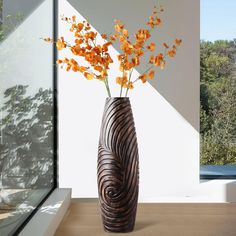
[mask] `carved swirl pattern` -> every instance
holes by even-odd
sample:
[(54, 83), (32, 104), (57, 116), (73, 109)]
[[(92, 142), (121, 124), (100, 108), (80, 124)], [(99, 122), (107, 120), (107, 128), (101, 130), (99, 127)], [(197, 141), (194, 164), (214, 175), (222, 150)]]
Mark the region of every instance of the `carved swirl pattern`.
[(132, 111), (129, 98), (107, 98), (104, 111), (99, 142), (98, 158), (97, 173), (99, 198), (104, 229), (109, 232), (129, 232), (133, 230), (135, 222), (138, 196), (139, 171), (138, 150), (137, 140)]

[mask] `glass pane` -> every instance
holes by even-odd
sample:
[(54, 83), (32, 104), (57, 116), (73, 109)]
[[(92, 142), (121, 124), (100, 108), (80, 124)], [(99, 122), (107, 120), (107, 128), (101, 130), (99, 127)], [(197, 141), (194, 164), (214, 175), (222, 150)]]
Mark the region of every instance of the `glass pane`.
[(0, 0), (0, 16), (1, 20), (0, 25), (0, 235), (12, 235), (54, 186), (53, 177), (53, 90), (52, 68), (53, 64), (52, 47), (39, 38), (48, 36), (52, 38), (53, 30), (53, 5), (52, 0), (36, 0), (32, 1), (26, 0)]
[(200, 89), (201, 101), (200, 119), (201, 123), (201, 173), (203, 177), (212, 176), (215, 178), (236, 178), (236, 87), (236, 42), (235, 35), (236, 29), (235, 25), (236, 19), (235, 11), (236, 7), (236, 0), (201, 0), (201, 85)]

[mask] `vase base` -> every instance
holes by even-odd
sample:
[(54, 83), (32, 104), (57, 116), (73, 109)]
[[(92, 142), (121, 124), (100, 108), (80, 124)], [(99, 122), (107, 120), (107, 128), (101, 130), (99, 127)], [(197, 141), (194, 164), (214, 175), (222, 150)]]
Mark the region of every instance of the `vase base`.
[(134, 230), (134, 226), (133, 228), (125, 229), (110, 229), (104, 228), (104, 231), (108, 233), (129, 233), (133, 231)]

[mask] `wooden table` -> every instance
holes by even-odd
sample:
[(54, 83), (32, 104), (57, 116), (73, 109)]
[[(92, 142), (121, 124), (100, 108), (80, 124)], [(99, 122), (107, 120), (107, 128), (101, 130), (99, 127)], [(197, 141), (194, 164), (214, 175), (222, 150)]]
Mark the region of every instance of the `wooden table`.
[(68, 211), (56, 232), (54, 236), (107, 236), (111, 235), (122, 236), (126, 235), (127, 236), (236, 236), (236, 204), (228, 203), (210, 204), (169, 203), (144, 203), (138, 205), (138, 209), (135, 228), (132, 233), (124, 234), (106, 233), (103, 229), (101, 220), (99, 207), (97, 202), (82, 202), (73, 200)]

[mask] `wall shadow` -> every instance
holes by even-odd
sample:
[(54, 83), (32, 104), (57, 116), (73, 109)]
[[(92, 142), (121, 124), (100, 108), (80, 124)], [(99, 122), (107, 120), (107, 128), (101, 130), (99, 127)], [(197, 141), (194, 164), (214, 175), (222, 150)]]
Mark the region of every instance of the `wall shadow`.
[[(199, 1), (194, 1), (184, 0), (174, 2), (170, 0), (162, 2), (166, 10), (162, 17), (164, 24), (157, 32), (153, 34), (153, 42), (160, 42), (159, 45), (166, 40), (171, 43), (175, 37), (179, 37), (183, 39), (183, 45), (179, 50), (177, 57), (170, 61), (167, 71), (157, 71), (158, 78), (154, 79), (150, 83), (155, 90), (165, 98), (168, 102), (195, 130), (199, 131), (199, 108), (200, 98), (199, 94), (200, 62), (200, 47), (199, 38), (200, 40), (199, 25), (200, 12)], [(101, 33), (110, 33), (114, 32), (114, 19), (119, 19), (125, 22), (127, 27), (132, 35), (141, 27), (144, 27), (152, 8), (156, 1), (151, 0), (147, 0), (145, 5), (142, 0), (134, 1), (109, 1), (105, 0), (97, 1), (89, 0), (85, 1), (79, 0), (67, 0), (85, 19), (89, 21), (96, 30)], [(141, 66), (138, 70), (139, 74), (143, 72), (145, 68)], [(119, 46), (114, 44), (115, 49), (120, 52)]]
[(4, 93), (5, 103), (0, 109), (3, 114), (0, 127), (1, 134), (0, 153), (0, 179), (1, 187), (15, 189), (23, 188), (30, 189), (49, 188), (53, 186), (53, 103), (53, 93), (51, 89), (44, 89), (40, 88), (37, 93), (31, 96), (27, 95), (27, 86), (17, 85), (7, 89)]

